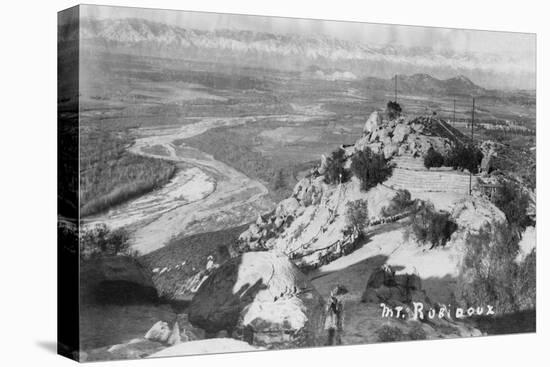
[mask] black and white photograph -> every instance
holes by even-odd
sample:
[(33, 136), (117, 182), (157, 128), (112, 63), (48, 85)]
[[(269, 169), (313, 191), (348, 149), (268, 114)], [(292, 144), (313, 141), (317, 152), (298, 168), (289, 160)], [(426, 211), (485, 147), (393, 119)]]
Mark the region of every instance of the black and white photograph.
[(536, 34), (505, 32), (92, 5), (81, 5), (58, 13), (58, 250), (76, 278), (61, 278), (59, 293), (71, 286), (74, 304), (59, 310), (79, 309), (70, 326), (59, 324), (72, 329), (59, 340), (59, 352), (80, 362), (473, 337), (536, 332)]

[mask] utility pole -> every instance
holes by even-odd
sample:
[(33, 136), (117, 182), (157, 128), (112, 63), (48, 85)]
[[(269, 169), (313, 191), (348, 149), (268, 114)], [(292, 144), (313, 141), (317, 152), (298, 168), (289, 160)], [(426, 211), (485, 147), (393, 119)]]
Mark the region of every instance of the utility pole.
[[(475, 109), (475, 98), (473, 98), (472, 105), (472, 110), (471, 129), (471, 142), (472, 148), (474, 145), (474, 129)], [(470, 197), (472, 193), (472, 173), (470, 169), (469, 171), (469, 193)]]
[(475, 98), (473, 98), (472, 105), (472, 114), (471, 131), (471, 142), (473, 146), (474, 140), (474, 127), (475, 109)]
[(456, 119), (456, 98), (454, 98), (453, 103), (453, 127), (455, 127)]
[(397, 104), (397, 73), (395, 76), (395, 101)]

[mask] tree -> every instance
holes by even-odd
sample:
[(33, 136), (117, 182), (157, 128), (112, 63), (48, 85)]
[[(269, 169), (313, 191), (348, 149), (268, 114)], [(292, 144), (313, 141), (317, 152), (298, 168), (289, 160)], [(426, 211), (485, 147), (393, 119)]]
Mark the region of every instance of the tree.
[(344, 167), (345, 161), (345, 153), (343, 149), (339, 149), (333, 152), (332, 152), (331, 156), (327, 158), (327, 166), (326, 170), (324, 174), (324, 179), (326, 183), (331, 184), (335, 184), (347, 181), (348, 174)]
[(389, 101), (387, 104), (385, 113), (387, 117), (389, 120), (393, 120), (401, 116), (402, 111), (401, 107), (398, 103), (393, 101)]
[(348, 202), (346, 205), (346, 219), (349, 227), (357, 233), (360, 234), (364, 234), (364, 228), (369, 224), (368, 217), (368, 209), (367, 200), (358, 200)]
[(442, 211), (436, 211), (433, 204), (422, 201), (420, 201), (418, 210), (413, 214), (411, 222), (411, 229), (418, 241), (422, 243), (431, 243), (431, 248), (445, 245), (448, 241), (454, 231), (458, 228), (457, 224), (450, 219), (450, 214)]
[(91, 257), (104, 256), (126, 255), (130, 255), (130, 237), (127, 231), (123, 228), (119, 228), (111, 231), (106, 225), (102, 223), (89, 228), (83, 228), (80, 233), (81, 258), (86, 259)]
[(516, 302), (517, 306), (520, 310), (536, 308), (536, 248), (533, 248), (532, 250), (518, 266), (517, 275), (514, 284), (514, 293), (516, 296)]
[(441, 167), (444, 163), (444, 159), (443, 155), (431, 147), (430, 147), (425, 156), (424, 157), (424, 165), (426, 168), (435, 167)]
[(287, 186), (286, 180), (284, 174), (283, 169), (279, 169), (277, 172), (273, 186), (275, 190), (278, 190), (286, 188)]
[(388, 205), (382, 208), (382, 215), (385, 217), (390, 217), (400, 213), (409, 208), (416, 202), (411, 199), (411, 195), (409, 191), (405, 189), (398, 189), (395, 195), (392, 199)]
[(351, 169), (355, 176), (358, 177), (361, 182), (361, 187), (363, 190), (367, 190), (386, 180), (389, 175), (391, 174), (392, 170), (387, 161), (382, 154), (373, 153), (371, 149), (367, 147), (365, 150), (355, 153), (352, 159)]
[(529, 195), (517, 184), (511, 181), (503, 180), (497, 189), (496, 194), (493, 198), (493, 203), (504, 213), (509, 224), (517, 229), (522, 230), (531, 224), (531, 220), (527, 213), (529, 207), (530, 199)]
[(467, 236), (466, 241), (465, 252), (460, 271), (457, 284), (457, 291), (458, 301), (465, 307), (475, 307), (481, 305), (491, 305), (502, 313), (518, 311), (517, 296), (514, 286), (516, 282), (518, 271), (518, 267), (515, 261), (519, 250), (519, 238), (506, 224), (485, 225), (478, 233), (472, 233)]

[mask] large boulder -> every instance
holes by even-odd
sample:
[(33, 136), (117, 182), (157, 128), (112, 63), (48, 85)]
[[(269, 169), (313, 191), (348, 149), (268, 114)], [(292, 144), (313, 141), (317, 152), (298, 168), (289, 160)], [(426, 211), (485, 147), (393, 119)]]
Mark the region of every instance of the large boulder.
[(285, 256), (269, 252), (249, 252), (226, 262), (209, 277), (201, 286), (189, 306), (189, 319), (191, 323), (205, 330), (212, 335), (224, 330), (235, 337), (243, 339), (252, 344), (272, 348), (282, 348), (317, 345), (322, 326), (323, 310), (323, 300), (308, 280), (290, 260)]
[(152, 302), (157, 300), (157, 292), (153, 283), (150, 272), (136, 260), (130, 257), (122, 256), (113, 256), (90, 260), (81, 263), (81, 297), (84, 302), (115, 303), (125, 303), (142, 302), (147, 301)]
[(382, 124), (382, 118), (379, 112), (377, 111), (373, 111), (365, 123), (363, 130), (363, 134), (367, 134), (371, 133), (375, 130)]

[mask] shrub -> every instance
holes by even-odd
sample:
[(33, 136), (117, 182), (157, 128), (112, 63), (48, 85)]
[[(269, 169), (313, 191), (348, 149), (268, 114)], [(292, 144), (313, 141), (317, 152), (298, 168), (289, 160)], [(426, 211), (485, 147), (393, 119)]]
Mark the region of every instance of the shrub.
[(516, 305), (520, 310), (531, 309), (536, 309), (536, 249), (533, 249), (518, 266), (516, 277), (514, 283), (514, 293), (516, 296)]
[(415, 324), (409, 331), (407, 335), (412, 340), (423, 340), (427, 339), (427, 335), (424, 329), (422, 328), (421, 324)]
[(495, 224), (491, 226), (487, 225), (477, 233), (469, 234), (466, 239), (466, 248), (457, 283), (457, 300), (465, 307), (473, 307), (487, 305), (492, 305), (499, 313), (514, 312), (518, 310), (517, 297), (515, 287), (518, 269), (515, 259), (519, 250), (519, 238), (507, 225)]
[(383, 154), (374, 154), (370, 148), (366, 148), (365, 150), (355, 153), (352, 159), (351, 168), (354, 175), (360, 179), (361, 183), (361, 187), (363, 190), (367, 190), (386, 180), (392, 171), (391, 167), (388, 165), (388, 161), (384, 158)]
[(457, 224), (450, 219), (450, 214), (446, 212), (436, 211), (432, 203), (421, 202), (418, 209), (412, 217), (411, 229), (417, 240), (422, 243), (430, 243), (432, 244), (431, 248), (445, 245), (450, 238), (452, 234), (457, 228)]
[(366, 200), (357, 200), (346, 203), (346, 219), (349, 227), (351, 228), (359, 234), (364, 234), (364, 227), (368, 225), (368, 206)]
[(398, 103), (393, 101), (389, 101), (387, 104), (385, 113), (387, 118), (390, 120), (393, 120), (401, 116), (402, 111), (401, 107)]
[(400, 189), (396, 191), (396, 195), (391, 200), (389, 205), (383, 208), (381, 212), (384, 217), (388, 217), (393, 216), (400, 213), (412, 206), (415, 201), (411, 199), (411, 195), (409, 191), (405, 189)]
[(104, 224), (99, 224), (91, 228), (84, 228), (80, 233), (80, 243), (81, 249), (80, 254), (81, 258), (85, 259), (93, 257), (102, 256), (129, 255), (136, 255), (130, 251), (130, 238), (128, 232), (122, 228), (111, 230)]
[(424, 165), (426, 168), (435, 167), (439, 167), (443, 166), (444, 162), (444, 158), (443, 155), (432, 148), (430, 148), (427, 153), (424, 157)]
[(380, 342), (384, 342), (401, 341), (406, 339), (406, 338), (402, 330), (397, 327), (394, 326), (384, 325), (376, 331), (376, 333)]
[(523, 230), (524, 229), (531, 224), (531, 220), (527, 214), (530, 199), (528, 194), (517, 184), (516, 184), (511, 181), (503, 181), (496, 190), (496, 194), (493, 198), (493, 202), (505, 215), (509, 224), (516, 228)]
[(478, 173), (479, 169), (483, 156), (481, 150), (476, 147), (472, 145), (456, 145), (451, 151), (446, 158), (444, 163), (447, 166), (453, 167), (455, 169), (466, 169), (473, 174)]
[(345, 153), (343, 149), (339, 149), (333, 152), (332, 152), (331, 156), (327, 158), (327, 166), (326, 171), (324, 174), (324, 179), (326, 183), (331, 184), (335, 184), (347, 181), (348, 177), (348, 174), (344, 167), (345, 161)]

